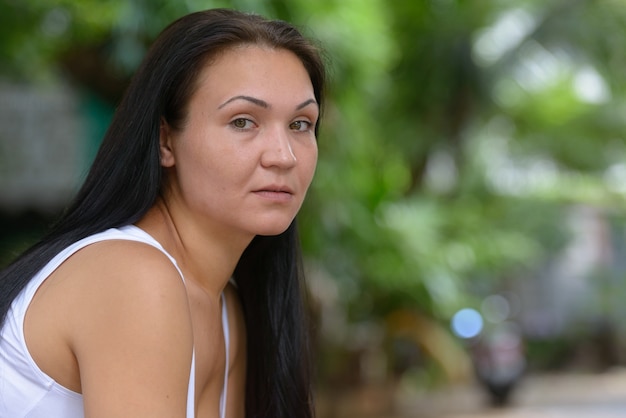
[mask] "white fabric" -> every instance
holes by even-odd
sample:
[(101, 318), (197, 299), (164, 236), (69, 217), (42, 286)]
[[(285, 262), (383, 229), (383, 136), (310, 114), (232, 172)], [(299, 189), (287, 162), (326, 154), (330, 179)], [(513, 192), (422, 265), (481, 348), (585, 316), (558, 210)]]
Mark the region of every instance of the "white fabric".
[[(154, 238), (139, 228), (131, 225), (117, 229), (111, 229), (84, 239), (66, 248), (55, 257), (38, 273), (33, 278), (13, 302), (0, 333), (0, 418), (84, 418), (83, 398), (81, 394), (72, 391), (60, 385), (38, 367), (28, 351), (25, 340), (23, 324), (27, 309), (36, 291), (46, 278), (74, 253), (90, 244), (106, 240), (120, 239), (138, 241), (154, 246), (165, 254), (172, 262), (184, 280), (183, 276), (175, 261)], [(220, 400), (220, 417), (225, 418), (228, 377), (229, 329), (226, 302), (222, 294), (222, 324), (224, 332), (226, 351), (226, 363), (224, 383)], [(195, 418), (195, 352), (193, 353), (191, 366), (187, 402), (187, 418)]]
[(220, 418), (226, 418), (226, 407), (228, 383), (229, 355), (230, 338), (229, 333), (228, 318), (228, 314), (226, 306), (226, 300), (223, 292), (221, 296), (222, 304), (222, 325), (225, 343), (225, 365), (224, 382), (222, 391), (220, 399)]

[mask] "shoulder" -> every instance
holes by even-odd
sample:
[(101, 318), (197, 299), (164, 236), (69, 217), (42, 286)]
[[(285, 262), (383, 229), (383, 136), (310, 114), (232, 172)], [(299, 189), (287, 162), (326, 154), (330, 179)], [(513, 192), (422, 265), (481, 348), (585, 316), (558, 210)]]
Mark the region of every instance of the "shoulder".
[(146, 243), (128, 240), (106, 240), (89, 245), (70, 257), (59, 269), (61, 278), (87, 298), (100, 299), (109, 296), (141, 296), (148, 298), (160, 295), (164, 296), (168, 294), (164, 290), (174, 291), (171, 295), (175, 297), (184, 295), (184, 282), (179, 272), (172, 262), (162, 251)]
[(63, 289), (64, 300), (72, 300), (68, 314), (68, 330), (76, 342), (93, 337), (89, 330), (94, 329), (94, 324), (98, 324), (98, 336), (108, 331), (112, 333), (125, 327), (140, 328), (144, 326), (154, 328), (156, 322), (163, 328), (174, 322), (177, 326), (190, 321), (188, 301), (184, 283), (177, 269), (166, 255), (153, 246), (140, 242), (125, 240), (108, 240), (89, 245), (72, 256), (58, 270), (58, 286)]
[[(180, 410), (185, 404), (193, 347), (193, 332), (186, 289), (179, 272), (163, 252), (145, 243), (121, 240), (112, 240), (90, 245), (74, 255), (66, 269), (67, 291), (73, 304), (66, 327), (69, 342), (79, 365), (86, 411), (104, 411), (112, 415), (123, 410), (132, 410), (147, 401), (154, 405), (156, 417), (158, 410)], [(121, 400), (114, 405), (107, 402), (104, 398)]]

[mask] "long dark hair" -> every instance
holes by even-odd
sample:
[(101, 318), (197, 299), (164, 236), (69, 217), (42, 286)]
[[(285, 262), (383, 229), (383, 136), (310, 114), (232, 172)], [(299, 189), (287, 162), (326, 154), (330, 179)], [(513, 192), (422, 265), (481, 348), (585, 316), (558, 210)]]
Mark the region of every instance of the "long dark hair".
[[(310, 77), (316, 99), (321, 107), (325, 77), (324, 66), (317, 48), (289, 23), (226, 9), (215, 9), (190, 14), (179, 19), (167, 27), (155, 41), (135, 75), (115, 114), (92, 166), (81, 189), (65, 213), (47, 236), (24, 253), (0, 273), (0, 325), (3, 323), (11, 303), (36, 273), (53, 257), (68, 245), (94, 233), (136, 222), (153, 206), (162, 189), (163, 180), (159, 157), (159, 129), (162, 118), (176, 130), (184, 124), (189, 100), (195, 90), (198, 76), (203, 67), (224, 50), (243, 44), (258, 44), (291, 51), (301, 60)], [(312, 417), (314, 413), (312, 397), (306, 317), (304, 306), (299, 242), (295, 220), (283, 234), (269, 237), (256, 236), (243, 254), (234, 273), (247, 319), (248, 361), (246, 396), (246, 416), (251, 417)]]

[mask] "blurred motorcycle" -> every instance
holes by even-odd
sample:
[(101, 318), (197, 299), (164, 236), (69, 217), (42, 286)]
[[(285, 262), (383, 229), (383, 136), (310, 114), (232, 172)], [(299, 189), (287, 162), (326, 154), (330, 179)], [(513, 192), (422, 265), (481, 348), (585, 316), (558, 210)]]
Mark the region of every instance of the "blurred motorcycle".
[[(493, 406), (505, 406), (509, 403), (513, 389), (520, 383), (526, 368), (526, 359), (522, 333), (520, 327), (510, 319), (511, 312), (504, 298), (498, 296), (485, 299), (488, 303), (483, 303), (484, 315), (473, 309), (468, 308), (460, 310), (452, 319), (452, 329), (456, 335), (465, 340), (472, 362), (477, 380), (486, 391)], [(498, 310), (493, 308), (499, 306)]]
[(522, 378), (526, 367), (526, 361), (521, 333), (517, 324), (510, 322), (504, 322), (484, 330), (482, 335), (471, 345), (470, 352), (477, 380), (487, 390), (492, 406), (504, 406), (509, 403), (511, 394)]

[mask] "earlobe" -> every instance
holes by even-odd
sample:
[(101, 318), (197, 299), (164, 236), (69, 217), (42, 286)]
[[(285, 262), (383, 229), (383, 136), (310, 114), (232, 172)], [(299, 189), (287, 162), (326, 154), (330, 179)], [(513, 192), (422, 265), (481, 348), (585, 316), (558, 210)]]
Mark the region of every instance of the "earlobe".
[(161, 165), (164, 167), (172, 167), (175, 163), (174, 155), (172, 151), (171, 142), (172, 141), (171, 134), (171, 130), (169, 126), (166, 121), (162, 117), (160, 127), (160, 155)]

